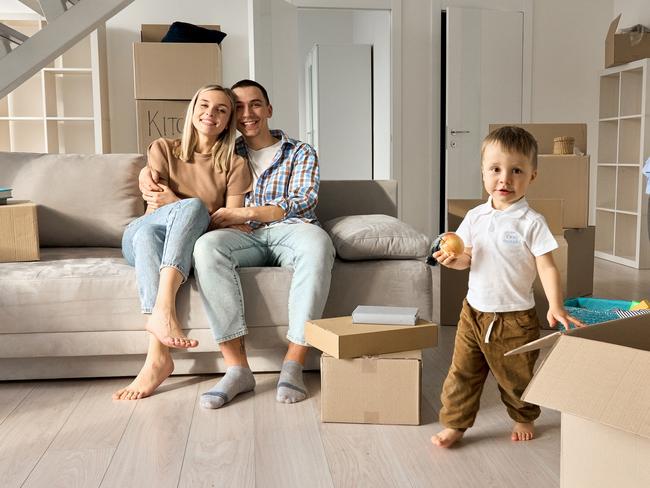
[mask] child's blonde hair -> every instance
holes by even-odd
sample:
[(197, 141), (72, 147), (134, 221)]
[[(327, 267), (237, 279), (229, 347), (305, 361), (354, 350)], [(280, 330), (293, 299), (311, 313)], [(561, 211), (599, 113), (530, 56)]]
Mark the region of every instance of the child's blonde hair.
[(529, 132), (522, 128), (514, 126), (504, 126), (490, 132), (483, 141), (481, 148), (481, 161), (482, 161), (486, 146), (493, 143), (498, 143), (504, 151), (509, 152), (522, 154), (530, 158), (533, 168), (537, 170), (537, 163), (538, 145), (536, 140)]
[(198, 140), (195, 128), (192, 121), (194, 109), (200, 94), (209, 91), (221, 91), (226, 95), (230, 103), (231, 112), (226, 127), (219, 135), (215, 143), (211, 149), (213, 160), (213, 166), (220, 172), (227, 172), (230, 168), (230, 163), (233, 157), (234, 153), (236, 134), (235, 112), (236, 100), (233, 92), (229, 89), (217, 84), (208, 84), (198, 89), (192, 98), (187, 108), (180, 145), (175, 147), (175, 156), (186, 162), (191, 159), (195, 150)]

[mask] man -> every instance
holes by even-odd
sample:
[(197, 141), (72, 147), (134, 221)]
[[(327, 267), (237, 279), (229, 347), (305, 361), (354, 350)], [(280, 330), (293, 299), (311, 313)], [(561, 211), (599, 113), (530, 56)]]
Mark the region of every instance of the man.
[[(255, 380), (247, 361), (244, 337), (247, 333), (242, 292), (237, 268), (266, 265), (292, 267), (293, 273), (289, 297), (289, 344), (278, 383), (276, 399), (280, 402), (295, 403), (307, 397), (302, 372), (308, 348), (304, 338), (304, 325), (307, 320), (321, 317), (327, 299), (335, 254), (329, 235), (319, 227), (315, 214), (319, 184), (319, 169), (315, 150), (307, 144), (289, 138), (281, 131), (271, 131), (267, 125), (273, 111), (265, 88), (255, 81), (241, 80), (232, 87), (237, 99), (237, 128), (242, 135), (237, 141), (236, 152), (248, 161), (253, 177), (253, 188), (246, 198), (246, 206), (242, 208), (220, 208), (212, 221), (221, 229), (203, 234), (194, 247), (194, 271), (210, 324), (227, 366), (226, 374), (213, 388), (201, 395), (201, 405), (206, 408), (219, 408), (239, 394), (254, 389)], [(141, 175), (141, 188), (151, 189), (153, 183), (146, 170)]]

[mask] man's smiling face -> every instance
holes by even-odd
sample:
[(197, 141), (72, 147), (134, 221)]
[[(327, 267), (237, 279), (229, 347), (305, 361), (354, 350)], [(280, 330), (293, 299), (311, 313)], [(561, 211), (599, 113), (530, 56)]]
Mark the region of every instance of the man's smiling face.
[(269, 133), (268, 120), (272, 115), (272, 106), (266, 101), (260, 89), (254, 86), (248, 86), (244, 87), (238, 87), (233, 90), (237, 99), (236, 110), (237, 128), (242, 135), (246, 138), (254, 138), (258, 136), (265, 136)]

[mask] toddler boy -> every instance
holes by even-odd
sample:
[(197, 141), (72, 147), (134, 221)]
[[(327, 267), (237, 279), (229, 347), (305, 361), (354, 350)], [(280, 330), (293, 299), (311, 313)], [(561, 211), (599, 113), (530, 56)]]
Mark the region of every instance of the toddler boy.
[(547, 318), (552, 327), (561, 322), (568, 330), (569, 322), (582, 327), (578, 320), (568, 315), (564, 308), (560, 277), (551, 253), (558, 246), (542, 216), (530, 208), (525, 198), (526, 190), (537, 174), (537, 143), (531, 134), (518, 127), (507, 126), (492, 131), (483, 142), (481, 152), (482, 178), (489, 197), (487, 202), (470, 210), (456, 232), (466, 244), (465, 253), (458, 255), (438, 251), (432, 255), (442, 265), (455, 269), (470, 269), (468, 292), (459, 318), (452, 363), (441, 394), (442, 408), (438, 419), (445, 428), (430, 440), (439, 447), (449, 447), (462, 437), (466, 429), (472, 426), (479, 408), (480, 397), (486, 377), (490, 371), (497, 381), (503, 402), (514, 422), (511, 438), (516, 441), (531, 440), (534, 435), (533, 421), (540, 415), (540, 407), (521, 401), (521, 396), (532, 377), (538, 351), (504, 357), (504, 353), (539, 337), (539, 324), (535, 309), (532, 286), (538, 272), (549, 303)]

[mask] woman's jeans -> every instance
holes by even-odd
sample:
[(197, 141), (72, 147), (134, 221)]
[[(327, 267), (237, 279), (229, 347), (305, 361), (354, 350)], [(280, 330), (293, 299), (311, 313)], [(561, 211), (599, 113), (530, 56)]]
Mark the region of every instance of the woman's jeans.
[(289, 295), (288, 311), (289, 321), (288, 340), (295, 344), (306, 345), (304, 334), (305, 321), (322, 317), (329, 291), (331, 274), (335, 253), (333, 245), (327, 233), (316, 225), (304, 223), (294, 223), (259, 228), (250, 234), (231, 229), (221, 229), (204, 234), (197, 242), (194, 251), (194, 273), (215, 339), (219, 343), (234, 339), (248, 333), (244, 316), (244, 303), (238, 268), (261, 266), (279, 266), (293, 268), (293, 274)]
[(122, 252), (128, 263), (135, 268), (142, 313), (151, 313), (156, 301), (161, 269), (165, 267), (173, 267), (180, 272), (185, 283), (191, 270), (192, 254), (195, 242), (207, 230), (210, 220), (209, 212), (199, 198), (188, 198), (162, 207), (149, 214), (144, 215), (131, 222), (125, 230), (122, 240)]

